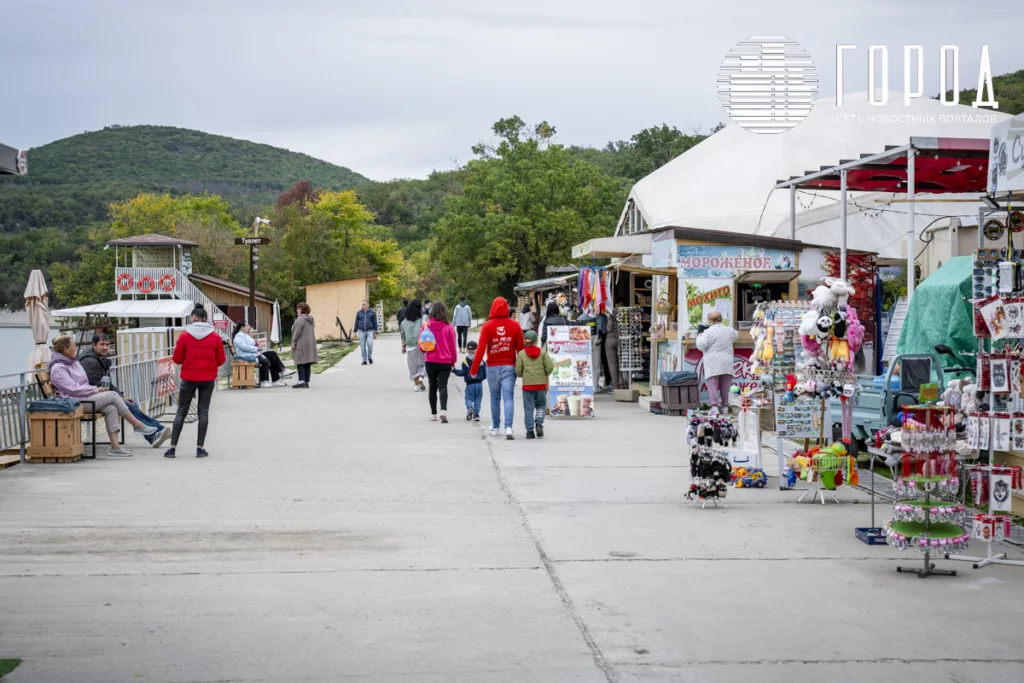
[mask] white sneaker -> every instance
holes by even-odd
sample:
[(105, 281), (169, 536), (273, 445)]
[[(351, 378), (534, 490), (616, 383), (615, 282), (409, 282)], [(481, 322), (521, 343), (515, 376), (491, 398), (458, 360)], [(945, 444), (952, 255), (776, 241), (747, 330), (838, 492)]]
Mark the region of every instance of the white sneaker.
[(283, 386), (288, 386), (288, 384), (284, 379), (280, 379), (277, 381), (272, 383), (272, 386), (282, 387)]
[(440, 413), (440, 421), (443, 423), (448, 423), (448, 419), (446, 413), (443, 409)]
[(263, 381), (259, 384), (260, 388), (269, 388), (273, 385), (268, 381)]
[(281, 377), (283, 378), (287, 378), (292, 376), (295, 375), (295, 370), (291, 369), (286, 369), (281, 373)]
[(512, 428), (508, 426), (505, 430), (505, 436), (506, 440), (514, 440), (514, 433)]
[(144, 436), (148, 436), (156, 433), (160, 429), (149, 425), (144, 425), (141, 427), (133, 427), (134, 431)]
[(122, 447), (117, 449), (111, 449), (107, 452), (108, 457), (132, 457), (134, 454)]
[(497, 436), (501, 433), (500, 432), (499, 428), (493, 427), (488, 429), (488, 434), (491, 436)]

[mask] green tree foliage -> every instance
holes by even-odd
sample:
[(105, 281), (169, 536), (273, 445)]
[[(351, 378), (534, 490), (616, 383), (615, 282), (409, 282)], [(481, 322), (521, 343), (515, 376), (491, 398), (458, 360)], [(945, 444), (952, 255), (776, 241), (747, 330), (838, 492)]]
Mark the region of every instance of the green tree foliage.
[(633, 184), (683, 153), (724, 127), (723, 123), (719, 124), (708, 133), (704, 134), (697, 131), (687, 134), (674, 127), (663, 125), (645, 129), (634, 135), (627, 141), (609, 142), (602, 150), (586, 147), (573, 147), (569, 150), (579, 158), (599, 166), (607, 173), (615, 177), (622, 178)]
[(357, 188), (358, 197), (374, 215), (376, 224), (389, 227), (393, 236), (406, 250), (415, 242), (423, 242), (430, 239), (432, 227), (445, 212), (444, 201), (445, 196), (460, 193), (466, 172), (460, 169), (451, 171), (434, 172), (425, 180), (398, 179), (386, 182), (370, 182)]
[(599, 167), (575, 157), (562, 146), (550, 142), (556, 130), (545, 122), (531, 129), (517, 116), (495, 122), (492, 130), (499, 140), (496, 146), (480, 144), (473, 148), (478, 158), (467, 164), (463, 193), (445, 198), (446, 211), (435, 226), (437, 241), (431, 253), (455, 287), (474, 296), (474, 301), (498, 294), (511, 296), (515, 283), (544, 275), (546, 266), (566, 263), (570, 260), (572, 246), (587, 239), (607, 234), (616, 221), (624, 185), (603, 173)]
[[(1013, 116), (1024, 112), (1024, 69), (1018, 71), (993, 77), (993, 88), (996, 100), (999, 104), (999, 111)], [(976, 89), (961, 90), (959, 101), (961, 105), (970, 105), (975, 101), (977, 93)], [(947, 91), (947, 99), (951, 98), (953, 91)]]

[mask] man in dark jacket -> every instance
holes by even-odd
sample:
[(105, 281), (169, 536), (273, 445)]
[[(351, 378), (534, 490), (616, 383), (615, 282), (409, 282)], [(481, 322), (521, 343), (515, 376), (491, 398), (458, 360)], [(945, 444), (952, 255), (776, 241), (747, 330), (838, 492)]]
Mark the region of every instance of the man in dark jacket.
[(362, 358), (362, 365), (373, 364), (372, 354), (373, 350), (373, 342), (377, 336), (378, 323), (376, 313), (373, 309), (370, 308), (367, 300), (362, 301), (361, 309), (357, 312), (354, 325), (354, 329), (358, 334)]
[[(99, 333), (92, 336), (92, 345), (81, 352), (78, 359), (88, 378), (90, 384), (97, 387), (102, 386), (104, 377), (109, 379), (110, 363), (110, 343), (108, 335)], [(108, 384), (110, 390), (114, 391), (121, 395), (127, 407), (134, 417), (146, 425), (155, 427), (158, 431), (144, 438), (155, 448), (163, 444), (171, 434), (171, 430), (143, 412), (141, 408), (131, 399), (124, 396), (112, 382)]]
[(399, 328), (401, 328), (401, 324), (405, 319), (406, 315), (405, 314), (406, 309), (409, 303), (409, 300), (403, 298), (402, 306), (397, 313), (397, 320)]

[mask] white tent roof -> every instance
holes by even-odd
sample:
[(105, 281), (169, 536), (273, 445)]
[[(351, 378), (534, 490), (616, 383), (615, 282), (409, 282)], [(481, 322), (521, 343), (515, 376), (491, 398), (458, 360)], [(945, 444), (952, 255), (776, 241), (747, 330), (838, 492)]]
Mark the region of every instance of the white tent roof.
[[(872, 107), (865, 92), (845, 96), (842, 108), (837, 107), (834, 97), (817, 101), (808, 118), (788, 132), (772, 135), (755, 134), (731, 124), (639, 181), (629, 193), (650, 228), (675, 226), (731, 232), (770, 235), (789, 214), (788, 190), (772, 191), (776, 182), (868, 153), (884, 152), (886, 146), (908, 145), (911, 137), (989, 138), (994, 120), (1001, 121), (1009, 115), (961, 105), (948, 107), (933, 99), (917, 99), (904, 108), (902, 93), (890, 92), (886, 107)], [(799, 193), (797, 212), (835, 204), (839, 193), (825, 192), (818, 194)]]
[[(855, 198), (851, 192), (847, 205), (847, 245), (849, 249), (876, 253), (882, 258), (905, 258), (905, 239), (908, 228), (908, 207), (905, 194), (885, 193), (857, 193)], [(915, 205), (915, 232), (918, 236), (931, 225), (948, 225), (950, 217), (958, 217), (962, 225), (977, 225), (979, 209), (982, 205), (979, 194), (927, 194), (918, 196)], [(838, 192), (831, 192), (833, 202), (812, 210), (797, 213), (796, 239), (810, 244), (837, 247), (841, 244), (841, 206)], [(787, 215), (774, 230), (775, 237), (789, 238), (791, 234), (790, 221)], [(963, 199), (978, 199), (972, 203)]]
[(183, 318), (188, 316), (194, 307), (193, 301), (173, 299), (133, 300), (124, 299), (52, 311), (53, 318), (70, 317), (84, 317), (88, 315), (105, 315), (112, 318)]

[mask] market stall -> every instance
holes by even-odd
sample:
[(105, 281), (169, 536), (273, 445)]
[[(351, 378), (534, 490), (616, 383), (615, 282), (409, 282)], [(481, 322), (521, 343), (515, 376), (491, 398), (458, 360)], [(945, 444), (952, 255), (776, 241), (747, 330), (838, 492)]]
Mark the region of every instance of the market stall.
[(16, 149), (2, 144), (0, 144), (0, 175), (27, 175), (27, 155), (25, 151)]

